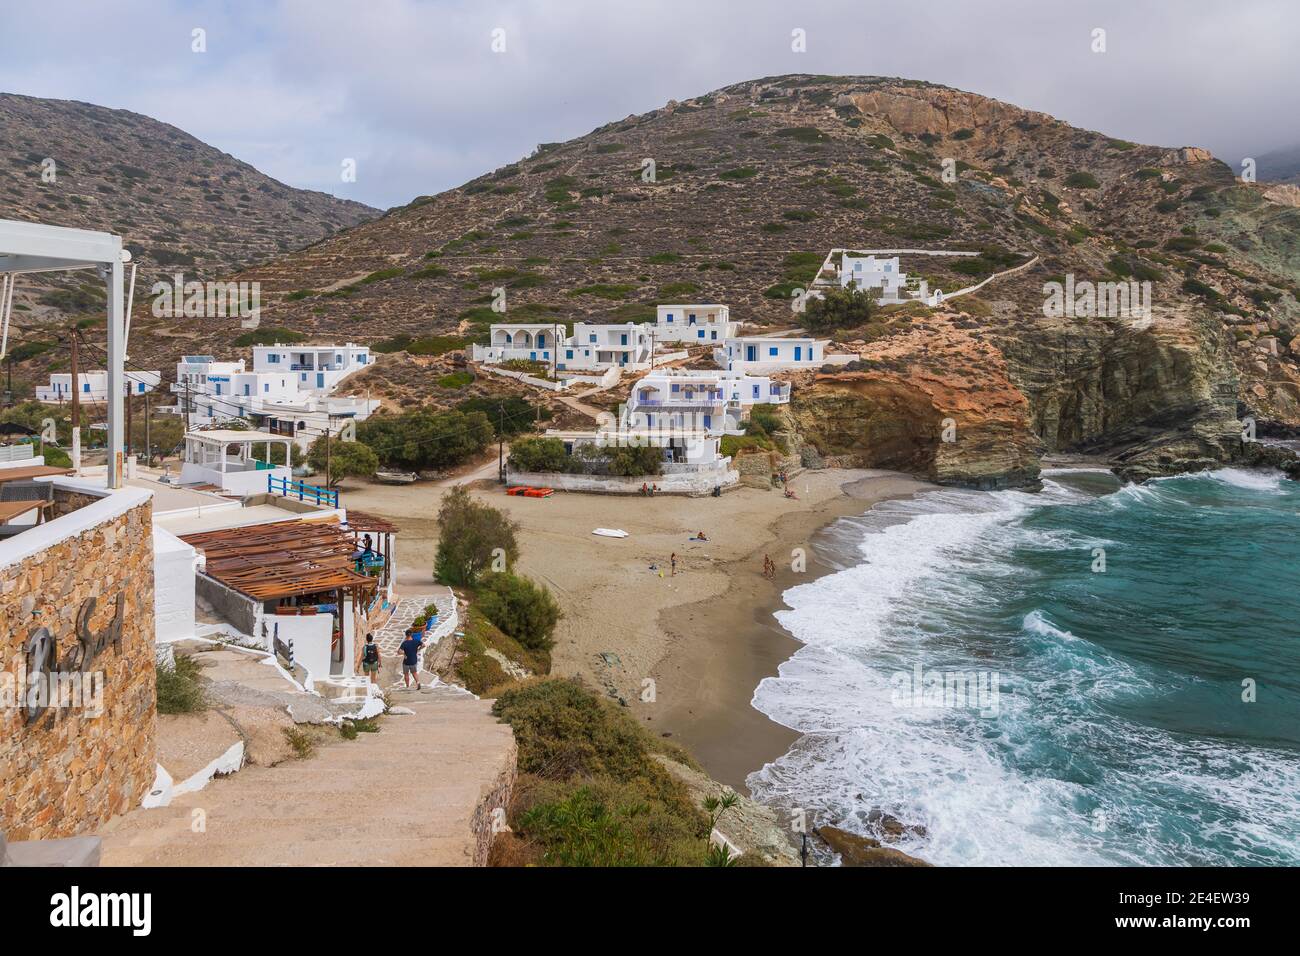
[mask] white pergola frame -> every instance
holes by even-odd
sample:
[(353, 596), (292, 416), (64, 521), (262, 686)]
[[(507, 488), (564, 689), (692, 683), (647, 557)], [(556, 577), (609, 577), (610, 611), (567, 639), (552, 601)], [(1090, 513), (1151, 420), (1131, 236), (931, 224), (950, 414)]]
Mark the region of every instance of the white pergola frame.
[(124, 268), (131, 254), (123, 248), (121, 237), (107, 233), (0, 219), (0, 274), (6, 277), (9, 291), (3, 320), (6, 333), (8, 328), (8, 304), (12, 302), (13, 284), (21, 274), (95, 269), (107, 285), (108, 460), (107, 465), (107, 488), (116, 489), (123, 486), (123, 408), (125, 344)]

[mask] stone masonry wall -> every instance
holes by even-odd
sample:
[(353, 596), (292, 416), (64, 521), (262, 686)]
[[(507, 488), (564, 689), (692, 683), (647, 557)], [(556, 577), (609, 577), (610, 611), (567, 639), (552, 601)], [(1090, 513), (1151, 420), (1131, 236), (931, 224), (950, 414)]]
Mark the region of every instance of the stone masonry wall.
[[(145, 503), (0, 570), (0, 748), (0, 826), (12, 841), (90, 834), (112, 817), (138, 806), (155, 777), (156, 692), (154, 654), (154, 577), (150, 502)], [(100, 638), (108, 638), (79, 680), (83, 688), (102, 687), (102, 708), (94, 707), (94, 693), (70, 706), (52, 705), (29, 723), (22, 705), (26, 684), (26, 649), (30, 636), (46, 627), (55, 643), (54, 672), (63, 674), (70, 687), (85, 653), (79, 637), (88, 638), (93, 656)], [(119, 594), (123, 596), (120, 643), (111, 641)], [(79, 636), (78, 615), (91, 597), (97, 600)]]

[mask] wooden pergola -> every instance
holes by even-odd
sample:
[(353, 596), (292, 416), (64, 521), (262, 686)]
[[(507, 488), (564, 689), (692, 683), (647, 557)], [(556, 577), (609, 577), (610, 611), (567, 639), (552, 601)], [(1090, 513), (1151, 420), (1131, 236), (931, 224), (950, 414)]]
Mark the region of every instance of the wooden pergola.
[(356, 547), (352, 536), (333, 521), (292, 520), (185, 535), (183, 541), (204, 552), (207, 576), (258, 601), (282, 600), (316, 594), (352, 592), (358, 598), (377, 587), (376, 578), (355, 573), (352, 555)]

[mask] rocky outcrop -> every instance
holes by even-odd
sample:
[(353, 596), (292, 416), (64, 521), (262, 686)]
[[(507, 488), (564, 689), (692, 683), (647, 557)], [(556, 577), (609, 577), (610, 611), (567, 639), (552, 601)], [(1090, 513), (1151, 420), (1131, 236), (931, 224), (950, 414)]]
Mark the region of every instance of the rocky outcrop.
[(962, 316), (946, 314), (928, 318), (860, 349), (862, 359), (840, 370), (831, 370), (800, 383), (789, 411), (801, 440), (814, 447), (821, 456), (847, 460), (859, 466), (894, 469), (920, 475), (937, 483), (988, 489), (1034, 485), (1039, 478), (1038, 441), (1032, 431), (1030, 405), (1009, 378), (1005, 361), (993, 346), (961, 326)]
[(829, 849), (839, 856), (842, 865), (846, 867), (928, 867), (933, 865), (896, 849), (883, 846), (879, 840), (859, 835), (835, 826), (822, 826), (815, 831)]

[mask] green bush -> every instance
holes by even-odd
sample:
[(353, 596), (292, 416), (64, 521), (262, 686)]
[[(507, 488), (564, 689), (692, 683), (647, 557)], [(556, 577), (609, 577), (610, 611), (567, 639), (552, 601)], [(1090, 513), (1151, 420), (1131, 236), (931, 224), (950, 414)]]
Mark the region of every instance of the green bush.
[(281, 327), (274, 327), (266, 326), (243, 333), (233, 339), (233, 346), (245, 347), (260, 345), (289, 344), (297, 343), (306, 340), (308, 336), (302, 333)]
[(72, 467), (72, 461), (70, 455), (60, 447), (47, 445), (42, 452), (46, 465), (53, 467), (63, 467), (68, 468)]
[(876, 296), (869, 291), (847, 288), (837, 288), (826, 291), (823, 298), (812, 298), (807, 302), (802, 323), (809, 331), (816, 333), (866, 324), (878, 309)]
[(388, 279), (397, 277), (403, 275), (403, 270), (399, 267), (394, 267), (373, 272), (360, 280), (359, 284), (365, 285)]
[(371, 351), (378, 353), (392, 353), (405, 350), (408, 354), (417, 355), (436, 356), (465, 347), (466, 342), (463, 338), (448, 336), (429, 336), (417, 339), (407, 334), (400, 334), (371, 345)]
[(193, 657), (181, 655), (176, 657), (174, 666), (160, 665), (156, 668), (157, 710), (158, 714), (174, 714), (193, 713), (207, 709), (208, 703), (199, 680), (200, 665)]
[(1064, 186), (1082, 189), (1092, 189), (1099, 188), (1099, 181), (1090, 173), (1081, 171), (1072, 174), (1064, 180)]
[(554, 644), (554, 630), (561, 616), (560, 608), (549, 591), (527, 578), (510, 573), (495, 573), (484, 576), (475, 595), (475, 601), (486, 618), (503, 632), (528, 649), (549, 650)]
[(450, 389), (460, 389), (471, 383), (475, 380), (473, 373), (466, 371), (460, 370), (441, 377), (436, 381), (439, 387)]

